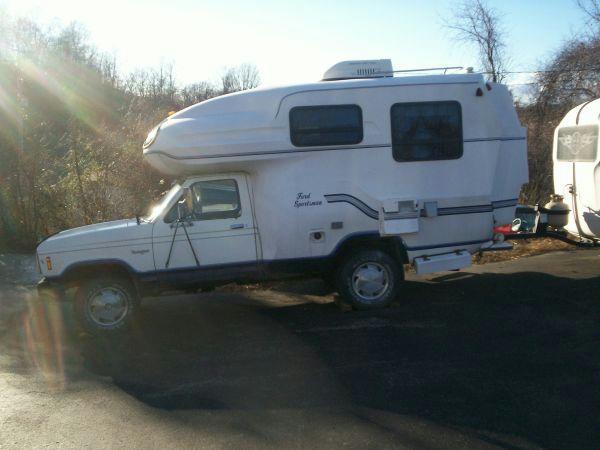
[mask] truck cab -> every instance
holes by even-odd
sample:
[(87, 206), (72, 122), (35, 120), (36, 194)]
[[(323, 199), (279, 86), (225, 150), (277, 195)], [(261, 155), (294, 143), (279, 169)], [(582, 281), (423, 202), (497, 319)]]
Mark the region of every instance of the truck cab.
[[(259, 257), (258, 235), (250, 198), (250, 185), (246, 173), (226, 173), (190, 177), (172, 187), (145, 217), (90, 225), (58, 233), (44, 240), (37, 248), (38, 265), (44, 278), (39, 289), (61, 296), (69, 288), (86, 291), (89, 280), (93, 280), (97, 291), (83, 318), (91, 327), (110, 328), (134, 307), (141, 295), (172, 289), (196, 289), (226, 281), (244, 274), (249, 277), (258, 276), (257, 261)], [(105, 287), (97, 287), (104, 282)]]

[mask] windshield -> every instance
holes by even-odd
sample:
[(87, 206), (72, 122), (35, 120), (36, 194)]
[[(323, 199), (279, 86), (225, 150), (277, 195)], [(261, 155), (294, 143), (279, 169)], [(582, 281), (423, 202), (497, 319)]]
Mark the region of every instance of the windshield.
[(143, 219), (150, 222), (155, 220), (164, 210), (171, 202), (176, 196), (178, 196), (181, 190), (181, 186), (178, 184), (174, 184), (169, 191), (164, 194), (160, 201), (151, 207), (148, 215)]

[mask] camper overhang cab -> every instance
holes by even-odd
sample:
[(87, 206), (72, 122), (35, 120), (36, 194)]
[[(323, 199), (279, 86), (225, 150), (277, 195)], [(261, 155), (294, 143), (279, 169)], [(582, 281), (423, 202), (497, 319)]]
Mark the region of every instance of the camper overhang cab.
[(486, 82), (481, 75), (469, 73), (419, 76), (393, 76), (390, 60), (343, 62), (332, 67), (321, 82), (283, 87), (261, 88), (218, 97), (185, 109), (167, 118), (151, 131), (143, 147), (144, 158), (159, 171), (180, 178), (147, 217), (88, 226), (59, 233), (39, 244), (38, 257), (46, 286), (77, 286), (76, 307), (83, 322), (91, 331), (112, 331), (127, 326), (142, 294), (176, 288), (206, 288), (227, 282), (302, 275), (320, 276), (333, 284), (345, 299), (359, 309), (385, 306), (400, 293), (404, 264), (413, 264), (418, 273), (460, 269), (470, 264), (472, 252), (495, 246), (493, 228), (511, 222), (521, 186), (527, 181), (526, 132), (520, 124), (507, 87)]

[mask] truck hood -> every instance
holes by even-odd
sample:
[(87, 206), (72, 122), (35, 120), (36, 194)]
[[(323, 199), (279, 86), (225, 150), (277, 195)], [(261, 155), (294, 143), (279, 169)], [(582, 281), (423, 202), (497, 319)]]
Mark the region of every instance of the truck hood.
[(85, 248), (90, 248), (108, 245), (118, 245), (118, 244), (151, 237), (152, 233), (152, 223), (147, 223), (143, 222), (138, 225), (136, 219), (126, 219), (84, 226), (63, 231), (51, 236), (40, 243), (37, 250), (38, 254), (46, 254)]

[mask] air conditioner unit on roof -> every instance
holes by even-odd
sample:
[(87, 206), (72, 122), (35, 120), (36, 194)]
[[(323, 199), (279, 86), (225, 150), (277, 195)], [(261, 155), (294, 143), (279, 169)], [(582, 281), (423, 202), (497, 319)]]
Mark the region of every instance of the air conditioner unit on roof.
[(328, 81), (348, 79), (389, 77), (393, 76), (393, 69), (391, 59), (381, 59), (379, 60), (359, 60), (339, 62), (327, 70), (324, 75), (322, 81)]

